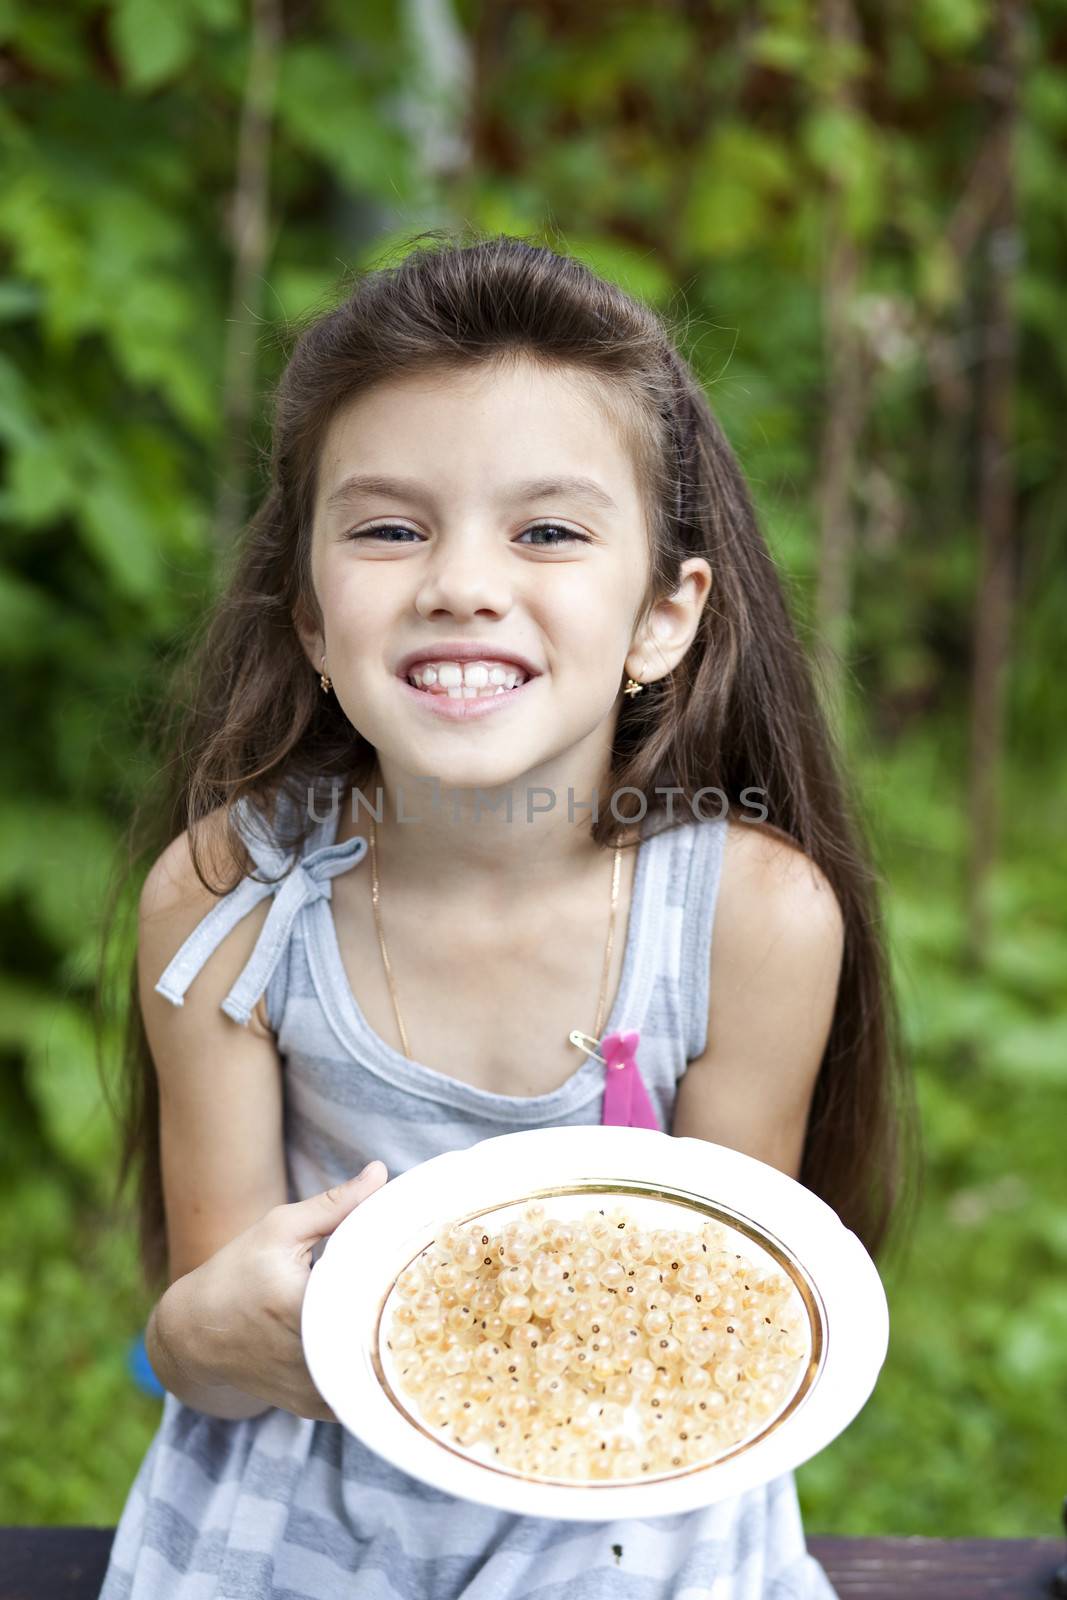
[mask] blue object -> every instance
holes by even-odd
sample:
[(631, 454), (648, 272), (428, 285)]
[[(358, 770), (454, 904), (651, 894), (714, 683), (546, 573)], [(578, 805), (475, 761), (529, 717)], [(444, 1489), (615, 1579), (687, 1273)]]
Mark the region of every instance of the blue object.
[(127, 1357), (127, 1366), (134, 1380), (141, 1389), (155, 1398), (164, 1398), (166, 1391), (160, 1383), (149, 1361), (142, 1333), (130, 1344)]

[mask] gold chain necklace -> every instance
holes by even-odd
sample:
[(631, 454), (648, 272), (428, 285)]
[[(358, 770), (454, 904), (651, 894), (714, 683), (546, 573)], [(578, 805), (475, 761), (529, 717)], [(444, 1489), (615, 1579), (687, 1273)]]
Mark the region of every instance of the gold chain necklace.
[[(380, 890), (377, 863), (376, 834), (375, 819), (372, 812), (370, 820), (370, 844), (372, 903), (379, 942), (393, 1006), (405, 1056), (412, 1059), (398, 1003), (396, 987), (388, 954), (379, 910)], [(622, 846), (618, 844), (614, 848), (609, 925), (593, 1038), (599, 1040), (604, 1017), (608, 982), (614, 939)]]

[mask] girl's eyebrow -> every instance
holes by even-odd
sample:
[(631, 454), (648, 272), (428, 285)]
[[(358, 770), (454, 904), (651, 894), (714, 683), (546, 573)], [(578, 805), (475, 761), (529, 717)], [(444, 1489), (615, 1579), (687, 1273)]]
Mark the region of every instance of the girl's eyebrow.
[[(554, 476), (521, 481), (502, 491), (499, 498), (502, 503), (517, 503), (556, 496), (580, 498), (600, 508), (615, 511), (619, 509), (615, 502), (597, 482), (585, 476)], [(373, 496), (412, 500), (433, 505), (433, 494), (412, 480), (368, 474), (354, 474), (345, 478), (328, 496), (326, 506), (328, 510), (357, 501), (362, 497)]]

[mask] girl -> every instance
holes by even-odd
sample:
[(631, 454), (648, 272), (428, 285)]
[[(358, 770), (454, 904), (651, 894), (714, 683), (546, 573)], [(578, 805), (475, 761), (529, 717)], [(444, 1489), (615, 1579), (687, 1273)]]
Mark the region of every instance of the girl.
[(299, 1309), (313, 1259), (338, 1221), (388, 1178), (433, 1155), (514, 1130), (603, 1120), (604, 1065), (569, 1042), (571, 1030), (639, 1030), (639, 1079), (661, 1129), (735, 1146), (810, 1184), (873, 1249), (883, 1236), (894, 1191), (893, 1034), (874, 895), (804, 661), (737, 465), (699, 387), (657, 317), (575, 261), (505, 236), (465, 246), (434, 236), (396, 266), (364, 275), (347, 301), (303, 331), (277, 390), (271, 483), (182, 685), (159, 851), (143, 888), (123, 1169), (140, 1168), (142, 1258), (156, 1301), (145, 1342), (168, 1396), (119, 1525), (101, 1600), (271, 1596), (520, 1600), (536, 1596), (828, 1596), (834, 1591), (805, 1548), (792, 1476), (697, 1513), (620, 1523), (569, 1524), (505, 1514), (434, 1491), (390, 1466), (342, 1428), (314, 1389), (301, 1355)]

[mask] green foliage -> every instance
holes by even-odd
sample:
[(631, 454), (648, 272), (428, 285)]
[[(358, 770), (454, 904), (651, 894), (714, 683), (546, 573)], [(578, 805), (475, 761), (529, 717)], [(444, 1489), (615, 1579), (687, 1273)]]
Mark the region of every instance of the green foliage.
[[(887, 1265), (893, 1336), (884, 1377), (858, 1422), (799, 1475), (808, 1526), (833, 1532), (1020, 1535), (1051, 1532), (1058, 1502), (1066, 1236), (1060, 1141), (1067, 941), (1061, 903), (1063, 677), (1048, 670), (1067, 600), (1067, 488), (1059, 443), (1067, 397), (1062, 288), (1067, 222), (1064, 6), (1028, 8), (1018, 161), (1023, 230), (1016, 295), (1021, 336), (1015, 403), (1019, 618), (1009, 672), (1004, 855), (993, 885), (994, 938), (982, 973), (965, 961), (967, 683), (977, 574), (975, 376), (984, 245), (956, 251), (949, 230), (987, 134), (991, 6), (984, 0), (925, 0), (911, 8), (859, 7), (860, 42), (827, 41), (818, 9), (787, 0), (681, 8), (628, 4), (594, 21), (579, 7), (507, 7), (475, 52), (468, 165), (442, 177), (420, 133), (428, 65), (403, 7), (329, 0), (288, 19), (274, 106), (268, 258), (240, 333), (255, 356), (258, 394), (270, 391), (291, 323), (332, 299), (347, 270), (387, 263), (410, 233), (443, 221), (536, 236), (575, 254), (671, 319), (744, 466), (806, 639), (811, 637), (823, 421), (833, 392), (824, 343), (828, 217), (856, 247), (857, 281), (849, 316), (863, 355), (866, 418), (852, 486), (859, 541), (853, 575), (850, 739), (885, 881), (894, 962), (925, 1127), (927, 1181), (911, 1250)], [(6, 92), (0, 112), (0, 518), (0, 660), (9, 669), (7, 762), (0, 784), (0, 1197), (0, 1499), (6, 1521), (113, 1522), (159, 1417), (126, 1375), (125, 1354), (150, 1309), (137, 1277), (131, 1221), (108, 1209), (117, 1148), (93, 1067), (90, 1006), (96, 937), (120, 832), (156, 758), (143, 733), (166, 666), (200, 616), (218, 575), (210, 534), (223, 464), (225, 348), (231, 317), (238, 137), (251, 51), (249, 10), (233, 0), (85, 0), (62, 8), (9, 0), (0, 9)], [(482, 26), (480, 8), (463, 0), (454, 11), (469, 36)], [(266, 442), (258, 408), (251, 445)]]
[[(1062, 1158), (1063, 1073), (1067, 1052), (1062, 1013), (1063, 974), (1067, 967), (1067, 929), (1049, 887), (1065, 878), (1067, 849), (1058, 837), (1030, 833), (1025, 782), (1017, 775), (1009, 785), (1009, 847), (996, 884), (997, 929), (987, 973), (976, 979), (962, 955), (963, 920), (953, 902), (965, 840), (958, 817), (945, 838), (915, 839), (915, 780), (919, 763), (868, 772), (865, 793), (879, 795), (877, 831), (886, 846), (894, 952), (909, 1048), (916, 1070), (926, 1167), (922, 1201), (911, 1240), (883, 1269), (891, 1312), (890, 1352), (872, 1399), (844, 1435), (797, 1474), (807, 1527), (844, 1534), (887, 1533), (1000, 1537), (1056, 1535), (1059, 1507), (1060, 1418), (1067, 1388), (1063, 1359), (1064, 1269), (1067, 1250), (1067, 1187)], [(932, 783), (953, 789), (952, 767), (928, 740), (924, 767)]]
[[(408, 165), (408, 148), (401, 132), (384, 124), (380, 110), (360, 92), (358, 61), (350, 51), (338, 56), (325, 53), (319, 45), (294, 45), (286, 52), (278, 103), (279, 118), (286, 131), (303, 150), (322, 159), (343, 182), (389, 201), (400, 174), (402, 182)], [(323, 117), (323, 106), (331, 106), (331, 116)]]
[(107, 1211), (91, 1206), (58, 1164), (46, 1158), (36, 1168), (27, 1161), (14, 1168), (7, 1163), (0, 1213), (0, 1245), (6, 1270), (0, 1279), (0, 1501), (4, 1523), (113, 1524), (158, 1420), (161, 1406), (133, 1386), (126, 1364), (128, 1345), (142, 1325), (148, 1311), (138, 1284), (132, 1236)]

